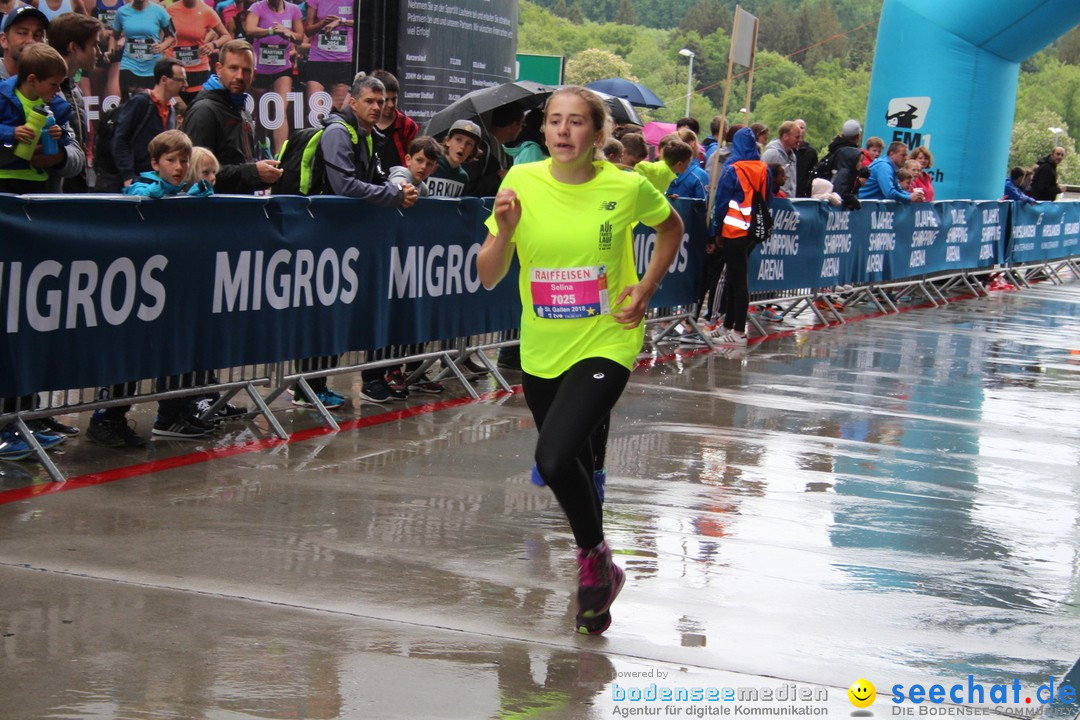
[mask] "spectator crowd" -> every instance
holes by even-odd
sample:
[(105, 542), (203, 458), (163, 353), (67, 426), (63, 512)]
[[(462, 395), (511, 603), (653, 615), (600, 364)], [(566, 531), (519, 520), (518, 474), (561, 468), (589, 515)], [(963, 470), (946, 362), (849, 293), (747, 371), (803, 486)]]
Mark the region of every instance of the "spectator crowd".
[[(387, 70), (352, 75), (353, 6), (327, 0), (308, 0), (304, 7), (282, 0), (225, 0), (214, 5), (204, 0), (176, 0), (166, 7), (153, 1), (41, 0), (37, 7), (10, 1), (0, 5), (0, 193), (116, 192), (151, 197), (289, 192), (349, 196), (377, 205), (407, 209), (421, 197), (494, 196), (511, 165), (544, 161), (543, 111), (511, 102), (495, 109), (487, 119), (458, 119), (441, 138), (421, 135), (418, 124), (398, 108), (399, 80)], [(819, 200), (854, 209), (866, 198), (918, 203), (934, 201), (930, 149), (863, 137), (860, 122), (848, 119), (821, 154), (805, 141), (807, 126), (801, 118), (782, 122), (771, 140), (769, 126), (726, 125), (718, 115), (703, 140), (697, 120), (683, 117), (652, 153), (638, 126), (616, 126), (599, 151), (620, 169), (640, 174), (665, 195), (707, 200), (714, 241), (708, 245), (708, 277), (701, 301), (709, 334), (722, 345), (746, 345), (746, 260), (751, 249), (752, 200), (758, 195)], [(220, 402), (214, 394), (161, 401), (152, 434), (189, 439), (212, 432), (217, 421), (245, 415), (247, 409)], [(248, 110), (252, 95), (272, 91), (284, 97), (301, 86), (321, 119), (319, 128), (290, 130), (287, 122), (262, 134)], [(376, 404), (405, 399), (411, 393), (439, 394), (443, 386), (414, 364), (363, 371), (361, 397)], [(1005, 198), (1030, 202), (1054, 199), (1060, 190), (1056, 171), (1066, 152), (1058, 146), (1030, 171), (1015, 167), (1005, 183)], [(112, 448), (146, 444), (127, 419), (127, 406), (96, 411), (86, 432), (89, 440)], [(338, 408), (346, 399), (316, 377), (306, 390), (294, 388), (293, 403)], [(84, 95), (94, 81), (122, 99), (119, 107), (103, 112), (96, 127), (89, 122)], [(47, 450), (81, 431), (49, 417), (30, 426), (39, 444)], [(0, 459), (23, 459), (34, 452), (12, 424), (0, 430)], [(214, 381), (208, 372), (158, 379), (158, 390), (192, 387)], [(0, 412), (34, 409), (36, 396), (2, 399)], [(301, 372), (333, 368), (336, 357), (298, 360)], [(130, 395), (132, 387), (102, 388), (102, 397)], [(517, 362), (508, 349), (499, 363), (512, 368)], [(376, 358), (394, 357), (385, 348)]]

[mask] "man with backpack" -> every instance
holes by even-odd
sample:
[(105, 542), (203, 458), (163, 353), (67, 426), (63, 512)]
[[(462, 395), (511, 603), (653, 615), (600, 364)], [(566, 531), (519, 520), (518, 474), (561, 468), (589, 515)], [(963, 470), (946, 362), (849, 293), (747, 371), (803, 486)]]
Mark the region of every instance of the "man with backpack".
[[(375, 77), (360, 73), (355, 76), (342, 109), (329, 115), (324, 121), (322, 131), (296, 130), (290, 137), (279, 156), (283, 170), (281, 181), (274, 188), (275, 193), (289, 192), (294, 185), (301, 184), (305, 194), (330, 194), (356, 198), (380, 206), (408, 208), (419, 198), (417, 188), (408, 182), (388, 183), (379, 162), (378, 151), (383, 138), (375, 128), (385, 104), (385, 86)], [(386, 384), (384, 368), (362, 370), (361, 398), (382, 404), (392, 398), (391, 388)], [(323, 406), (329, 409), (340, 407), (346, 398), (328, 389), (325, 376), (308, 379), (309, 384)], [(297, 365), (300, 373), (336, 367), (337, 357), (330, 356), (300, 360)], [(295, 387), (293, 403), (300, 406), (313, 405), (301, 389)], [(315, 153), (305, 152), (313, 141), (318, 144)]]
[[(148, 92), (135, 93), (117, 109), (114, 123), (111, 116), (102, 123), (106, 128), (113, 128), (111, 140), (99, 135), (94, 148), (103, 148), (108, 142), (110, 151), (107, 155), (98, 154), (95, 158), (95, 168), (99, 173), (97, 191), (119, 192), (122, 187), (128, 187), (140, 174), (151, 170), (151, 159), (147, 148), (151, 140), (163, 131), (176, 129), (177, 121), (173, 101), (186, 86), (186, 70), (180, 62), (171, 58), (163, 58), (154, 65), (154, 87)], [(111, 182), (112, 187), (104, 187)]]
[(844, 206), (850, 209), (857, 209), (860, 205), (858, 198), (858, 170), (862, 159), (861, 140), (862, 129), (858, 121), (851, 119), (845, 122), (839, 135), (830, 142), (826, 156), (813, 168), (810, 179), (822, 178), (831, 182), (834, 190), (841, 198)]

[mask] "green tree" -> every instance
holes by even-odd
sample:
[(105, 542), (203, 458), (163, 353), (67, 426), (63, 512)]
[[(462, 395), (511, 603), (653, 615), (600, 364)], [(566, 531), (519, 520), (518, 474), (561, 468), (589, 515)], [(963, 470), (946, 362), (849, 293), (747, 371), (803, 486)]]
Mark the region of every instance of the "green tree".
[(622, 77), (633, 80), (630, 64), (616, 55), (608, 51), (594, 48), (582, 51), (569, 58), (566, 64), (565, 76), (567, 83), (584, 85), (602, 79), (613, 77)]
[(816, 4), (806, 3), (802, 5), (798, 14), (798, 26), (801, 31), (801, 48), (809, 48), (803, 55), (802, 63), (805, 67), (814, 68), (820, 62), (827, 60), (845, 58), (848, 50), (848, 40), (841, 35), (844, 30), (830, 0), (819, 0)]
[(632, 26), (637, 24), (636, 16), (632, 4), (629, 0), (621, 0), (613, 22), (623, 25)]
[(679, 24), (679, 29), (689, 32), (693, 32), (702, 37), (706, 37), (722, 29), (726, 32), (733, 24), (733, 13), (723, 0), (699, 0), (696, 4), (690, 9)]
[(1076, 27), (1057, 41), (1058, 57), (1063, 63), (1075, 65), (1080, 65), (1080, 27)]
[(586, 18), (595, 22), (605, 23), (612, 21), (619, 6), (619, 0), (577, 0), (577, 3)]
[[(1080, 157), (1077, 157), (1075, 143), (1068, 133), (1068, 125), (1060, 115), (1050, 110), (1041, 110), (1014, 125), (1009, 156), (1009, 168), (1017, 166), (1028, 168), (1033, 167), (1036, 161), (1047, 155), (1058, 144), (1066, 149), (1066, 156), (1058, 168), (1059, 183), (1067, 183), (1071, 184), (1080, 182)], [(1048, 129), (1061, 128), (1064, 132), (1058, 135)]]

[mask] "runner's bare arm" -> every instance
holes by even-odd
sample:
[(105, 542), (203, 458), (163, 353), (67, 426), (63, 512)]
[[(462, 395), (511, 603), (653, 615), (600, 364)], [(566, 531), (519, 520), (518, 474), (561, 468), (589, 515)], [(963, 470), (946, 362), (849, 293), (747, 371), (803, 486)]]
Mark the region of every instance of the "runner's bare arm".
[(486, 289), (491, 289), (505, 276), (509, 268), (513, 251), (510, 241), (521, 218), (521, 203), (514, 191), (507, 188), (499, 191), (495, 197), (494, 212), (498, 228), (498, 235), (489, 234), (477, 258), (477, 267), (479, 276)]

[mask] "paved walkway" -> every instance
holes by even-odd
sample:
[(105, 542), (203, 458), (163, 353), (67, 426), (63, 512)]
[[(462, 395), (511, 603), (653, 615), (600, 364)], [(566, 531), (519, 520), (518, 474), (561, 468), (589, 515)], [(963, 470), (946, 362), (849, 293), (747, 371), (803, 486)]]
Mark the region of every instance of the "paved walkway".
[[(1080, 284), (1007, 293), (771, 339), (734, 358), (701, 351), (659, 355), (637, 371), (616, 411), (609, 453), (607, 534), (629, 578), (606, 637), (573, 635), (573, 540), (549, 492), (528, 482), (535, 431), (521, 395), (490, 392), (479, 403), (456, 397), (342, 413), (342, 433), (321, 432), (309, 411), (282, 409), (294, 441), (278, 443), (259, 424), (234, 424), (208, 443), (154, 441), (146, 451), (114, 452), (72, 441), (60, 459), (72, 482), (52, 486), (32, 464), (0, 463), (0, 668), (4, 720), (51, 718), (603, 718), (616, 716), (701, 717), (746, 715), (840, 717), (965, 710), (954, 706), (890, 702), (889, 693), (940, 684), (972, 709), (1042, 710), (1035, 692), (1053, 678), (1055, 693), (1080, 653)], [(853, 708), (846, 689), (863, 677), (880, 693), (867, 711)], [(1019, 689), (999, 703), (990, 686), (1017, 680)], [(347, 375), (331, 383), (355, 396), (359, 379)], [(981, 683), (986, 704), (967, 695)]]

